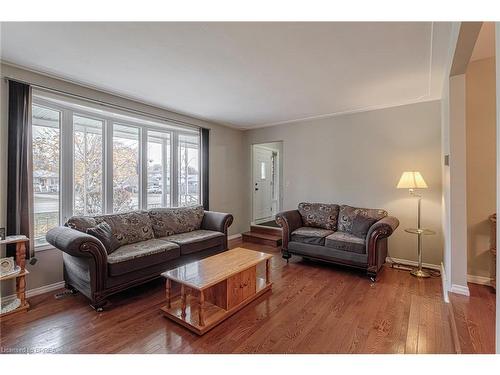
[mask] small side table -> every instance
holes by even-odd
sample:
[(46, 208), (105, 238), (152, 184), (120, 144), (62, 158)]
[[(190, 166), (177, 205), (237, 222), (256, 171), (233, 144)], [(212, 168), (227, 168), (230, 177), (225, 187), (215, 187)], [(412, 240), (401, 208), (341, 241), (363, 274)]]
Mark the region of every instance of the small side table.
[(414, 276), (421, 277), (425, 278), (430, 277), (430, 273), (422, 268), (422, 235), (433, 235), (437, 233), (429, 229), (419, 228), (407, 228), (404, 232), (417, 235), (418, 262), (418, 267), (413, 269), (410, 273)]
[(0, 245), (16, 244), (16, 252), (15, 259), (16, 263), (21, 269), (19, 273), (2, 277), (0, 277), (0, 281), (16, 279), (16, 291), (17, 297), (21, 302), (20, 306), (13, 310), (0, 315), (2, 317), (22, 311), (25, 311), (30, 307), (26, 299), (26, 275), (30, 273), (25, 269), (26, 259), (26, 243), (29, 242), (29, 238), (23, 235), (14, 235), (12, 236), (7, 236), (5, 240), (0, 240)]

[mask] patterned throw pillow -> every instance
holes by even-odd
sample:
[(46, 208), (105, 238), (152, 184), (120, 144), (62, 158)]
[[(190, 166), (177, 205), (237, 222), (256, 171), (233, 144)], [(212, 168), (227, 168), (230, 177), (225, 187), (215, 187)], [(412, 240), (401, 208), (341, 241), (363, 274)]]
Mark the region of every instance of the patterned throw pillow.
[(156, 238), (164, 237), (176, 234), (189, 232), (200, 229), (204, 214), (203, 206), (196, 206), (192, 207), (164, 208), (157, 208), (149, 210), (149, 215), (151, 219), (153, 229)]
[(121, 246), (135, 243), (155, 238), (154, 237), (153, 229), (147, 211), (133, 211), (124, 213), (96, 216), (95, 220), (97, 224), (105, 222), (110, 226), (114, 235), (119, 241)]
[[(365, 237), (370, 226), (375, 222), (387, 216), (387, 212), (385, 210), (360, 208), (353, 207), (346, 205), (341, 205), (338, 220), (338, 230), (344, 232), (350, 233), (357, 236), (362, 236), (366, 226), (369, 226), (366, 230)], [(370, 225), (369, 224), (371, 220), (375, 220)]]
[(86, 233), (87, 229), (94, 227), (97, 225), (96, 221), (93, 217), (87, 216), (74, 216), (70, 218), (69, 218), (66, 224), (67, 227)]
[(335, 231), (337, 228), (337, 223), (339, 211), (339, 206), (335, 204), (311, 203), (302, 202), (298, 206), (298, 210), (302, 218), (303, 225), (309, 227), (315, 227), (322, 228)]
[(106, 222), (102, 222), (94, 227), (87, 229), (87, 233), (95, 237), (101, 241), (105, 248), (108, 255), (110, 254), (120, 247), (120, 243), (117, 238), (113, 234), (112, 229)]

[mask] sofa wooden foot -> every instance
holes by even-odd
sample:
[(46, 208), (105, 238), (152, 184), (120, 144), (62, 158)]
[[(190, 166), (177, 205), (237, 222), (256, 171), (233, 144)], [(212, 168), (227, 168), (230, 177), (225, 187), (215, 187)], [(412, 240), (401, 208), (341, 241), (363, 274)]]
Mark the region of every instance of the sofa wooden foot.
[(90, 306), (97, 312), (103, 312), (104, 310), (105, 305), (107, 305), (107, 300), (103, 300), (103, 301), (96, 302), (91, 304)]
[(291, 259), (291, 254), (290, 254), (287, 252), (283, 252), (282, 254), (282, 258), (285, 259), (286, 259), (288, 265), (289, 262), (290, 257)]

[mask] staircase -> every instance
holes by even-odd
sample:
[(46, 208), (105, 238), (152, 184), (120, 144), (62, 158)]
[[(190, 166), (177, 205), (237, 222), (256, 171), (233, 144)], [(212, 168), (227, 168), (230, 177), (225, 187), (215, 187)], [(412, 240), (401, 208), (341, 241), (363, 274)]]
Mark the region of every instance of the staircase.
[(242, 234), (242, 238), (244, 242), (249, 242), (268, 246), (277, 247), (281, 246), (282, 240), (282, 234), (281, 228), (268, 227), (264, 226), (256, 225), (251, 225), (251, 230)]

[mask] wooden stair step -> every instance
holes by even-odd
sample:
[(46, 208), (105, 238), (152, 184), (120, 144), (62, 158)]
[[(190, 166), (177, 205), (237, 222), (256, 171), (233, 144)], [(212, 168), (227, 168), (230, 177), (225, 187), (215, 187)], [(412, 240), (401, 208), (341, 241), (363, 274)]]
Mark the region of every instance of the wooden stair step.
[(243, 241), (255, 243), (264, 245), (277, 247), (280, 246), (282, 241), (281, 236), (270, 234), (250, 231), (242, 234)]
[(251, 232), (255, 232), (260, 233), (269, 234), (281, 237), (282, 233), (282, 229), (280, 228), (271, 227), (256, 225), (251, 225)]

